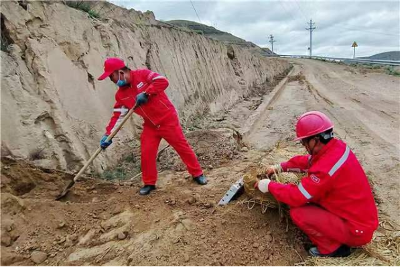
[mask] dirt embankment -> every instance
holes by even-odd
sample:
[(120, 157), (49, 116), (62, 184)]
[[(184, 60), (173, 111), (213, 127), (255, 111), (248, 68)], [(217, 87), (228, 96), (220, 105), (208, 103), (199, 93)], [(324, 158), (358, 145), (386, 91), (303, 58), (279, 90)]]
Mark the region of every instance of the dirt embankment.
[[(103, 71), (103, 63), (106, 57), (117, 56), (123, 58), (130, 68), (149, 68), (166, 76), (171, 83), (166, 91), (179, 112), (181, 120), (186, 123), (207, 113), (213, 113), (226, 109), (253, 89), (272, 82), (289, 68), (289, 63), (278, 59), (267, 59), (236, 46), (228, 46), (195, 33), (171, 28), (155, 20), (151, 12), (143, 13), (118, 7), (106, 1), (90, 2), (100, 15), (99, 19), (90, 18), (88, 13), (68, 6), (61, 1), (1, 1), (2, 38), (8, 45), (1, 53), (2, 71), (1, 75), (2, 85), (1, 109), (2, 117), (2, 154), (27, 159), (39, 166), (76, 172), (96, 148), (112, 113), (116, 87), (108, 79), (101, 82), (96, 79)], [(133, 116), (132, 120), (116, 138), (113, 145), (118, 149), (100, 155), (91, 169), (98, 171), (114, 165), (122, 159), (119, 152), (128, 141), (132, 141), (141, 122), (137, 116)]]

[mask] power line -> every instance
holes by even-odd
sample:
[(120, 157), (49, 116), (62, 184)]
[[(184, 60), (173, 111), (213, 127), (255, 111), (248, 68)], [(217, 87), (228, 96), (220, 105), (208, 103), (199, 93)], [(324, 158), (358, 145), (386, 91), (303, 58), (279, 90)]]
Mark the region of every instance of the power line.
[(297, 20), (296, 19), (292, 14), (292, 13), (288, 11), (281, 1), (282, 0), (280, 0), (278, 1), (285, 10), (293, 19), (293, 20)]
[(196, 9), (194, 6), (193, 2), (191, 1), (193, 0), (190, 0), (190, 2), (193, 8), (200, 23), (201, 23), (201, 21)]
[(303, 12), (303, 11), (300, 6), (296, 0), (293, 1), (296, 3), (296, 4), (300, 12), (306, 21), (307, 21), (307, 19)]

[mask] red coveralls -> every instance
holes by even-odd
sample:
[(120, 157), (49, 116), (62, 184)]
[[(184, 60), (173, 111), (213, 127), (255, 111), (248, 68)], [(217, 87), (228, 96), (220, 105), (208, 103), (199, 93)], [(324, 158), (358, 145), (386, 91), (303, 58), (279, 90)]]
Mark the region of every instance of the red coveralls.
[(342, 244), (350, 246), (361, 246), (371, 241), (373, 233), (378, 228), (378, 217), (377, 210), (370, 186), (367, 178), (355, 155), (345, 143), (333, 138), (316, 156), (296, 156), (286, 162), (281, 163), (282, 171), (307, 172), (308, 176), (302, 178), (301, 183), (297, 186), (293, 184), (284, 185), (271, 181), (268, 187), (269, 191), (277, 200), (287, 204), (291, 207), (290, 212), (291, 218), (298, 227), (306, 233), (321, 253), (326, 254), (333, 252)]
[(157, 172), (156, 161), (157, 153), (161, 138), (164, 138), (177, 152), (187, 167), (189, 173), (195, 177), (203, 173), (196, 156), (184, 136), (175, 107), (168, 98), (164, 91), (168, 87), (169, 83), (167, 79), (159, 74), (146, 69), (139, 69), (130, 72), (131, 78), (130, 86), (120, 87), (115, 96), (116, 102), (114, 106), (114, 113), (106, 129), (107, 136), (122, 122), (123, 118), (135, 104), (137, 94), (145, 92), (150, 96), (148, 102), (135, 110), (136, 113), (144, 118), (144, 127), (141, 136), (141, 160), (142, 178), (145, 185), (155, 185), (157, 180)]

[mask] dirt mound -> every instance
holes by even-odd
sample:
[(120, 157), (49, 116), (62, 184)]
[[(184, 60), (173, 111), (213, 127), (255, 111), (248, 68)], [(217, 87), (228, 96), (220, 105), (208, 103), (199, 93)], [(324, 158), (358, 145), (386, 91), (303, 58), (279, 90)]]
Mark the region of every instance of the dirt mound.
[(57, 189), (68, 180), (72, 179), (74, 175), (64, 172), (36, 167), (24, 161), (20, 161), (7, 157), (3, 157), (1, 160), (1, 193), (8, 193), (19, 196), (29, 193), (39, 186), (43, 189), (47, 189), (51, 191)]
[[(186, 134), (187, 139), (195, 152), (201, 165), (203, 168), (212, 169), (228, 162), (234, 159), (239, 159), (239, 152), (241, 148), (241, 136), (237, 131), (223, 127), (222, 129), (202, 130), (193, 131)], [(174, 149), (169, 148), (160, 154), (159, 159), (161, 169), (166, 170), (182, 171), (186, 170), (186, 167)]]

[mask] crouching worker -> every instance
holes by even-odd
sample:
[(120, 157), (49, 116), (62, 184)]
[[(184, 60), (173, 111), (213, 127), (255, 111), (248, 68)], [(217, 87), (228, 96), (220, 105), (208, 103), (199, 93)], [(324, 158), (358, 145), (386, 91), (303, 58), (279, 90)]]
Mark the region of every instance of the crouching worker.
[(369, 183), (363, 169), (354, 154), (344, 142), (333, 137), (333, 122), (324, 114), (317, 111), (304, 113), (298, 120), (296, 126), (296, 132), (297, 138), (306, 149), (309, 155), (296, 156), (287, 161), (268, 168), (266, 173), (269, 178), (275, 172), (306, 172), (307, 176), (302, 178), (298, 186), (291, 184), (282, 184), (266, 179), (260, 181), (255, 185), (262, 193), (270, 192), (277, 200), (290, 206), (290, 215), (293, 221), (301, 230), (305, 232), (316, 247), (309, 248), (309, 255), (317, 256), (344, 257), (350, 255), (350, 247), (364, 245), (371, 241), (374, 232), (378, 226), (378, 216), (376, 206)]
[(204, 175), (200, 165), (195, 154), (189, 145), (185, 137), (175, 108), (165, 92), (169, 84), (168, 80), (163, 76), (157, 73), (147, 69), (130, 70), (120, 58), (108, 58), (104, 64), (104, 72), (97, 80), (103, 80), (108, 77), (112, 82), (119, 87), (115, 95), (115, 102), (113, 115), (110, 120), (105, 133), (100, 142), (100, 146), (105, 150), (113, 141), (106, 142), (108, 137), (121, 122), (130, 109), (136, 106), (135, 112), (144, 118), (143, 131), (141, 135), (141, 160), (142, 178), (144, 185), (140, 190), (140, 195), (146, 195), (156, 188), (157, 175), (156, 158), (159, 145), (162, 138), (166, 140), (177, 152), (185, 164), (194, 181), (201, 185), (207, 184), (207, 179)]

